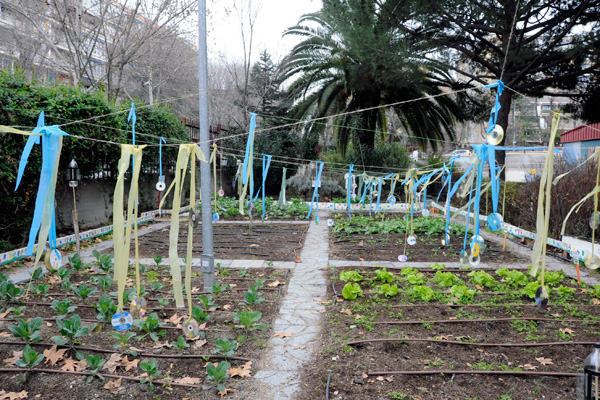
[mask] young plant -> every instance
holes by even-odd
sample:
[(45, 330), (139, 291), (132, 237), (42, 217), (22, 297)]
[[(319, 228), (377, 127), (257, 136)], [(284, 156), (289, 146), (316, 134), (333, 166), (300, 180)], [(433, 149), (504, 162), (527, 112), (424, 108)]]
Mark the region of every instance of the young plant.
[(33, 282), (39, 280), (43, 275), (43, 271), (42, 267), (37, 267), (31, 274), (30, 282), (31, 281)]
[(68, 280), (67, 278), (70, 276), (71, 272), (71, 270), (70, 269), (63, 266), (58, 269), (56, 273), (63, 281)]
[(423, 285), (417, 285), (410, 288), (409, 295), (413, 300), (425, 302), (429, 302), (435, 299), (436, 295), (435, 291), (431, 288), (427, 286)]
[(467, 275), (471, 277), (470, 282), (476, 285), (479, 285), (483, 287), (490, 288), (494, 287), (496, 283), (494, 277), (488, 273), (484, 271), (472, 271)]
[(60, 317), (61, 316), (65, 316), (70, 313), (72, 313), (78, 308), (75, 306), (71, 306), (71, 300), (67, 298), (66, 298), (61, 301), (57, 300), (53, 300), (51, 304), (51, 308), (58, 312)]
[(89, 287), (85, 284), (87, 283), (81, 283), (76, 289), (73, 285), (72, 289), (74, 293), (82, 299), (85, 300), (99, 290), (95, 287)]
[(340, 271), (339, 279), (345, 282), (351, 281), (355, 282), (359, 282), (362, 281), (363, 277), (361, 274), (354, 270), (346, 270), (341, 272)]
[(171, 345), (177, 348), (180, 354), (182, 354), (185, 349), (190, 347), (190, 346), (187, 342), (183, 336), (179, 336), (177, 340), (178, 341), (171, 342)]
[(385, 283), (386, 284), (379, 285), (374, 287), (374, 291), (378, 294), (380, 295), (384, 295), (388, 297), (392, 297), (397, 295), (398, 293), (398, 288), (396, 284), (392, 285)]
[(141, 382), (144, 383), (148, 383), (148, 387), (150, 391), (154, 391), (154, 386), (153, 382), (161, 373), (161, 371), (157, 369), (157, 363), (156, 359), (151, 359), (147, 362), (141, 362), (140, 367), (147, 375), (147, 377), (143, 378)]
[(213, 350), (213, 354), (219, 354), (228, 357), (233, 357), (238, 346), (237, 340), (233, 340), (223, 339), (220, 338), (215, 340), (215, 349)]
[(207, 296), (200, 295), (199, 297), (198, 295), (198, 300), (200, 300), (202, 307), (203, 305), (204, 310), (209, 311), (212, 309), (216, 309), (218, 305), (214, 303), (211, 295), (207, 295)]
[(32, 369), (43, 361), (44, 357), (44, 354), (39, 354), (34, 350), (33, 350), (29, 344), (24, 347), (21, 359), (16, 360), (16, 365), (20, 368), (25, 368)]
[(99, 378), (100, 380), (104, 381), (104, 378), (98, 371), (102, 368), (106, 361), (99, 356), (88, 355), (85, 360), (86, 360), (86, 364), (88, 368), (86, 371), (92, 373), (92, 375), (89, 375), (87, 379), (87, 383), (90, 383), (93, 379), (95, 377)]
[(456, 299), (459, 303), (464, 304), (472, 302), (474, 296), (477, 291), (474, 289), (470, 289), (464, 285), (455, 285), (450, 288), (450, 293), (452, 298)]
[(59, 328), (61, 336), (54, 336), (50, 339), (55, 343), (59, 345), (63, 345), (67, 344), (72, 347), (73, 345), (77, 343), (76, 339), (87, 335), (89, 334), (89, 328), (81, 325), (81, 319), (79, 315), (76, 314), (68, 319), (57, 319), (56, 322)]
[(48, 294), (50, 286), (48, 283), (43, 283), (45, 284), (33, 285), (32, 284), (31, 289), (32, 293), (42, 297), (44, 297)]
[(96, 280), (96, 282), (100, 287), (102, 291), (102, 292), (106, 292), (111, 287), (112, 283), (112, 275), (108, 273), (103, 276), (98, 276)]
[(156, 313), (149, 314), (145, 320), (139, 319), (134, 320), (133, 324), (145, 333), (137, 336), (136, 339), (141, 340), (148, 336), (155, 342), (159, 340), (159, 337), (163, 337), (167, 334), (165, 329), (160, 329), (165, 323), (161, 321)]
[(169, 303), (169, 299), (159, 298), (158, 301), (161, 314), (163, 317), (167, 315), (166, 314), (165, 308), (168, 307)]
[(38, 342), (42, 340), (41, 333), (40, 335), (39, 330), (42, 324), (42, 317), (36, 317), (28, 321), (20, 318), (17, 321), (17, 325), (12, 325), (8, 326), (9, 331), (16, 337), (22, 339), (26, 343), (34, 343)]
[(6, 302), (11, 301), (16, 301), (18, 297), (22, 295), (24, 291), (24, 289), (14, 285), (12, 281), (5, 281), (0, 283), (0, 299)]
[(245, 293), (244, 298), (244, 302), (246, 305), (250, 305), (261, 304), (265, 302), (265, 299), (261, 297), (261, 293), (256, 291), (249, 290)]
[(256, 311), (252, 312), (248, 310), (244, 310), (240, 313), (234, 312), (233, 317), (235, 321), (240, 323), (242, 325), (236, 325), (237, 328), (242, 328), (246, 330), (257, 329), (261, 330), (267, 327), (265, 324), (259, 324), (258, 321), (262, 318), (262, 314), (260, 311)]
[(150, 283), (150, 286), (153, 291), (157, 292), (163, 289), (164, 285), (158, 281), (154, 281)]
[(100, 298), (98, 302), (95, 306), (95, 309), (97, 313), (96, 318), (104, 323), (111, 321), (112, 316), (117, 312), (117, 306), (111, 298), (107, 295), (103, 294)]
[(344, 287), (342, 291), (342, 295), (344, 299), (349, 300), (353, 300), (360, 296), (362, 297), (363, 295), (362, 289), (358, 283), (352, 283), (348, 282)]
[(112, 259), (112, 255), (104, 254), (101, 255), (97, 250), (93, 250), (93, 255), (96, 259), (96, 262), (99, 267), (106, 272), (107, 272), (114, 268), (113, 260)]
[(394, 275), (389, 272), (388, 272), (386, 268), (382, 268), (384, 269), (378, 269), (375, 271), (376, 275), (377, 276), (373, 279), (380, 281), (382, 283), (391, 283), (395, 281), (396, 279)]
[(463, 284), (462, 280), (459, 279), (455, 274), (451, 272), (447, 272), (437, 271), (431, 281), (435, 283), (441, 287), (450, 287), (457, 284)]
[(136, 336), (136, 332), (113, 332), (112, 335), (113, 338), (117, 339), (117, 343), (113, 345), (113, 348), (122, 350), (126, 349), (130, 340), (131, 339)]
[(213, 292), (215, 295), (219, 295), (219, 294), (228, 290), (232, 288), (227, 284), (221, 284), (217, 279), (213, 284)]
[(199, 323), (197, 324), (201, 324), (209, 320), (210, 318), (209, 314), (205, 313), (202, 308), (197, 306), (193, 306), (192, 309), (192, 318), (193, 318)]
[(163, 259), (161, 255), (155, 255), (157, 256), (153, 256), (153, 261), (155, 262), (157, 270), (162, 260)]
[(6, 310), (9, 312), (12, 312), (14, 316), (18, 316), (17, 317), (22, 315), (24, 310), (26, 309), (26, 306), (21, 306), (17, 307), (10, 307)]
[(69, 262), (72, 268), (73, 269), (78, 272), (82, 270), (84, 268), (84, 264), (83, 261), (78, 253), (76, 253), (71, 257), (69, 257)]
[(225, 387), (224, 382), (226, 382), (229, 377), (227, 371), (231, 368), (231, 364), (226, 361), (222, 361), (215, 366), (214, 364), (209, 362), (206, 367), (207, 371), (208, 379), (214, 380), (217, 385), (217, 390), (220, 392), (225, 392)]

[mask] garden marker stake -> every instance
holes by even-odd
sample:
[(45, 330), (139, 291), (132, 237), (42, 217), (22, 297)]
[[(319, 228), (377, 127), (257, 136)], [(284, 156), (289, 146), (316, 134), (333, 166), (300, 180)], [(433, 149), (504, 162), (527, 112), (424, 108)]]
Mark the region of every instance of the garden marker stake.
[(217, 161), (216, 157), (217, 153), (217, 143), (212, 144), (213, 150), (210, 156), (209, 163), (212, 163), (213, 169), (213, 197), (214, 195), (213, 204), (213, 221), (217, 222), (219, 220), (219, 216), (217, 210), (217, 180), (216, 165)]
[[(243, 187), (239, 202), (239, 211), (242, 216), (244, 213), (244, 201), (249, 184), (250, 186), (250, 204), (253, 197), (253, 188), (254, 184), (253, 179), (253, 166), (254, 144), (254, 136), (256, 125), (256, 118), (257, 114), (251, 113), (251, 117), (249, 131), (249, 135), (246, 147), (242, 171), (242, 179)], [(248, 207), (250, 213), (252, 207)]]
[(349, 169), (348, 178), (346, 182), (347, 186), (347, 202), (348, 214), (350, 218), (352, 216), (351, 211), (351, 199), (353, 191), (352, 182), (352, 172), (354, 168), (354, 164), (350, 164)]
[(315, 188), (313, 194), (309, 211), (307, 217), (309, 219), (313, 208), (313, 204), (314, 204), (316, 199), (317, 204), (316, 213), (315, 223), (318, 224), (319, 220), (318, 197), (318, 191), (320, 184), (321, 180), (321, 176), (324, 166), (324, 162), (320, 161), (316, 161), (316, 179)]
[(286, 178), (287, 168), (283, 166), (282, 177), (282, 181), (281, 188), (278, 201), (278, 207), (282, 208), (286, 206)]
[(160, 136), (159, 143), (159, 180), (156, 185), (156, 189), (160, 192), (164, 191), (166, 187), (165, 183), (165, 179), (163, 174), (162, 165), (162, 144), (166, 142), (164, 138)]
[(268, 172), (272, 156), (270, 155), (263, 155), (262, 166), (262, 183), (261, 187), (253, 200), (253, 204), (257, 200), (258, 196), (262, 193), (262, 215), (261, 219), (264, 220), (266, 211), (265, 200), (265, 187), (266, 179)]
[[(58, 268), (61, 259), (60, 254), (56, 248), (55, 198), (55, 192), (59, 160), (62, 147), (62, 138), (69, 135), (55, 126), (45, 126), (43, 110), (39, 115), (37, 126), (29, 136), (20, 160), (17, 178), (16, 191), (22, 178), (28, 158), (34, 144), (39, 144), (41, 135), (42, 155), (42, 165), (33, 218), (30, 231), (26, 255), (32, 255), (37, 235), (38, 242), (34, 264), (34, 268), (41, 258), (46, 240), (49, 238), (50, 252), (47, 256), (48, 264), (53, 257), (57, 266), (52, 265), (51, 267)], [(2, 129), (6, 131), (21, 133), (22, 131)]]
[[(161, 208), (171, 189), (174, 189), (171, 217), (171, 226), (169, 234), (169, 259), (171, 270), (176, 307), (184, 307), (181, 282), (181, 274), (178, 255), (179, 213), (186, 172), (190, 164), (191, 175), (190, 184), (190, 227), (188, 230), (188, 238), (187, 261), (189, 268), (186, 264), (186, 286), (187, 284), (188, 270), (191, 270), (191, 245), (193, 238), (193, 229), (198, 223), (198, 218), (196, 207), (195, 178), (196, 159), (200, 161), (206, 162), (204, 155), (197, 144), (180, 144), (176, 166), (175, 177), (161, 202)], [(189, 289), (187, 292), (192, 293)]]
[[(113, 326), (118, 330), (127, 330), (131, 325), (131, 315), (123, 310), (123, 296), (129, 263), (132, 224), (137, 227), (138, 181), (142, 158), (142, 151), (145, 146), (138, 146), (122, 144), (119, 164), (117, 181), (115, 187), (113, 205), (113, 236), (115, 260), (114, 265), (117, 288), (118, 307), (117, 312), (113, 317)], [(127, 222), (124, 218), (124, 188), (125, 174), (129, 168), (133, 155), (135, 162), (129, 192), (127, 210)], [(137, 240), (136, 234), (135, 250), (136, 260), (136, 282), (139, 296), (140, 283), (139, 278), (139, 264)]]
[(543, 172), (541, 177), (538, 198), (537, 216), (536, 225), (536, 238), (532, 252), (532, 268), (530, 274), (535, 277), (536, 276), (541, 262), (541, 284), (536, 293), (536, 301), (540, 307), (544, 308), (548, 301), (548, 294), (544, 285), (546, 252), (548, 229), (550, 216), (551, 194), (551, 184), (553, 175), (554, 161), (554, 142), (558, 129), (560, 118), (560, 114), (555, 112), (553, 117), (551, 133), (549, 141), (548, 151)]

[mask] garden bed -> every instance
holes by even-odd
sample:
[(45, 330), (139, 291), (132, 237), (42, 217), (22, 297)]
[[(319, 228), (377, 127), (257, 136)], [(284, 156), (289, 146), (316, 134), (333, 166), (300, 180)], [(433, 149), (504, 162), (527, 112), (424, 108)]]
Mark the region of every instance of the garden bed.
[[(189, 308), (175, 308), (168, 270), (162, 267), (146, 266), (142, 276), (142, 293), (148, 300), (148, 309), (143, 320), (134, 321), (135, 326), (122, 334), (133, 336), (125, 342), (126, 336), (118, 338), (109, 320), (116, 310), (116, 287), (102, 267), (110, 269), (109, 257), (100, 255), (97, 265), (79, 265), (80, 271), (63, 267), (57, 273), (37, 278), (26, 293), (27, 286), (15, 289), (7, 281), (0, 285), (0, 349), (2, 391), (18, 393), (25, 391), (30, 398), (99, 399), (130, 398), (183, 398), (206, 399), (221, 398), (217, 394), (218, 371), (211, 371), (216, 380), (208, 376), (209, 362), (228, 375), (220, 389), (228, 389), (228, 397), (247, 396), (241, 393), (246, 385), (246, 378), (254, 374), (254, 364), (262, 356), (268, 339), (272, 334), (269, 328), (277, 314), (280, 300), (286, 290), (288, 270), (266, 269), (218, 270), (213, 294), (202, 293), (203, 279), (199, 274), (192, 278), (193, 314), (200, 324), (200, 334), (192, 340), (185, 340), (181, 326), (187, 319)], [(23, 378), (26, 368), (19, 369), (17, 360), (23, 356), (13, 352), (24, 351), (26, 336), (32, 350), (46, 357)], [(39, 325), (38, 335), (14, 335), (9, 327), (20, 325), (29, 329)], [(154, 366), (155, 359), (157, 371), (154, 386), (140, 382)], [(70, 335), (63, 327), (71, 324), (80, 325), (78, 333)], [(125, 291), (125, 308), (129, 310), (129, 301), (136, 293), (130, 289)], [(135, 275), (129, 274), (127, 288), (135, 286)], [(104, 364), (95, 372), (93, 362)], [(53, 349), (55, 340), (60, 345)]]
[[(257, 259), (273, 261), (294, 261), (298, 256), (304, 242), (305, 234), (308, 228), (308, 223), (294, 223), (290, 224), (264, 223), (259, 221), (251, 225), (247, 223), (213, 224), (214, 242), (214, 254), (216, 259)], [(167, 258), (169, 251), (169, 227), (139, 237), (139, 251), (141, 257), (153, 257), (159, 255)], [(181, 257), (185, 254), (187, 247), (187, 238), (189, 226), (187, 222), (181, 224), (179, 233), (178, 250)], [(194, 240), (192, 253), (194, 257), (199, 257), (202, 253), (202, 236), (201, 223), (194, 230)]]
[[(335, 218), (335, 224), (330, 233), (330, 248), (329, 253), (330, 259), (357, 261), (398, 261), (398, 255), (405, 254), (409, 261), (424, 262), (432, 260), (432, 256), (438, 262), (458, 262), (460, 253), (463, 249), (465, 227), (457, 223), (450, 223), (450, 245), (442, 245), (446, 223), (444, 218), (436, 217), (415, 217), (413, 221), (414, 234), (417, 238), (416, 244), (412, 246), (405, 243), (408, 235), (406, 231), (410, 223), (408, 215), (386, 215), (382, 214), (377, 216), (355, 216), (351, 219), (341, 215)], [(481, 254), (481, 261), (487, 264), (502, 265), (514, 262), (528, 262), (523, 258), (487, 240), (484, 250)], [(472, 235), (472, 229), (468, 236)]]
[(592, 348), (592, 343), (600, 340), (599, 300), (600, 286), (592, 289), (565, 278), (561, 272), (546, 273), (546, 284), (550, 289), (550, 302), (546, 309), (540, 309), (532, 298), (538, 285), (524, 270), (446, 270), (437, 263), (433, 269), (414, 270), (409, 268), (386, 270), (375, 267), (331, 269), (326, 318), (322, 331), (320, 352), (303, 378), (307, 388), (300, 399), (320, 398), (328, 385), (330, 399), (511, 399), (515, 400), (548, 399), (575, 399), (576, 374), (582, 372), (583, 361)]

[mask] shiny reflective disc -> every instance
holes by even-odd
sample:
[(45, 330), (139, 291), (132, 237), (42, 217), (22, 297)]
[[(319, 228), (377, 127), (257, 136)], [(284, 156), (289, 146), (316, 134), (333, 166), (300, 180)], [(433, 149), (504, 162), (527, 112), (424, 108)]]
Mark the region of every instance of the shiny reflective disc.
[(145, 299), (143, 297), (138, 300), (138, 298), (134, 297), (131, 302), (130, 305), (130, 311), (131, 315), (136, 317), (137, 318), (143, 318), (146, 312), (147, 308), (147, 303)]
[(190, 210), (189, 217), (190, 225), (194, 228), (196, 228), (198, 226), (199, 220), (199, 216), (196, 210)]
[(187, 339), (191, 339), (199, 335), (199, 326), (198, 322), (194, 319), (190, 318), (183, 324), (182, 329), (184, 335)]
[(407, 239), (407, 243), (411, 246), (415, 245), (417, 241), (417, 239), (415, 235), (409, 235)]
[(459, 256), (459, 260), (461, 264), (466, 265), (469, 261), (469, 254), (467, 253), (468, 252), (464, 250), (460, 252)]
[(476, 266), (480, 263), (480, 257), (478, 256), (474, 256), (472, 253), (468, 260), (470, 265), (475, 267)]
[(548, 303), (548, 298), (549, 298), (547, 290), (542, 286), (541, 286), (536, 290), (535, 299), (536, 303), (541, 309), (546, 308), (546, 307)]
[(398, 256), (398, 261), (401, 262), (405, 262), (409, 259), (408, 258), (406, 255), (402, 254)]
[[(598, 228), (600, 225), (600, 212), (594, 212), (596, 213), (592, 213), (589, 220), (589, 225), (591, 229), (598, 229)], [(594, 217), (595, 215), (595, 219)]]
[(487, 216), (487, 225), (489, 229), (493, 231), (497, 231), (501, 229), (502, 228), (503, 218), (501, 214), (499, 213), (493, 213)]
[(585, 266), (590, 269), (594, 270), (599, 268), (600, 266), (600, 259), (597, 255), (589, 254), (591, 255), (587, 255), (584, 261)]
[(393, 205), (394, 204), (395, 204), (397, 200), (396, 201), (396, 197), (392, 195), (393, 196), (389, 196), (387, 200), (388, 203)]
[(502, 127), (499, 125), (495, 125), (493, 129), (487, 136), (487, 142), (492, 145), (497, 145), (501, 143), (503, 139), (504, 135), (504, 131)]
[(428, 209), (425, 209), (421, 210), (421, 215), (424, 217), (429, 217), (431, 214), (429, 210)]
[(327, 222), (327, 226), (329, 227), (333, 227), (334, 225), (334, 220), (332, 219), (328, 219)]

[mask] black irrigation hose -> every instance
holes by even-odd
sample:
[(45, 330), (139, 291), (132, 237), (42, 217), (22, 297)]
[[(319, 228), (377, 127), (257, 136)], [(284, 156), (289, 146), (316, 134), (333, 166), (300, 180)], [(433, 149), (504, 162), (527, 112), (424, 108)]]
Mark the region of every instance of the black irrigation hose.
[(331, 373), (329, 373), (328, 376), (326, 386), (326, 400), (329, 400), (330, 398), (330, 387), (331, 377)]
[(337, 304), (337, 300), (339, 296), (339, 295), (336, 290), (333, 281), (331, 284), (333, 292), (334, 292), (335, 296), (332, 304), (335, 305)]
[(445, 375), (462, 374), (485, 375), (505, 375), (528, 376), (542, 376), (565, 377), (571, 378), (580, 375), (576, 373), (560, 372), (530, 371), (506, 371), (502, 370), (500, 371), (478, 370), (424, 370), (420, 371), (385, 371), (367, 372), (367, 375), (371, 376), (390, 375)]
[[(168, 354), (161, 354), (138, 352), (138, 357), (148, 357), (174, 359), (200, 359), (198, 358), (206, 359), (229, 360), (243, 361), (247, 362), (253, 360), (249, 358), (232, 356), (231, 357), (227, 356), (212, 354), (208, 355), (192, 354), (185, 355), (179, 354), (174, 355)], [(113, 354), (122, 352), (117, 350), (105, 349), (83, 346), (72, 346), (73, 349), (101, 353)], [(40, 346), (51, 347), (57, 344), (51, 343), (37, 342), (39, 343), (28, 343), (32, 346)], [(5, 345), (22, 345), (25, 343), (13, 341), (0, 341), (0, 344)], [(57, 345), (57, 348), (70, 348), (70, 345)]]
[(384, 342), (419, 342), (434, 343), (458, 345), (478, 347), (538, 347), (559, 346), (582, 345), (588, 346), (596, 343), (592, 341), (584, 341), (576, 342), (572, 341), (566, 342), (548, 342), (516, 343), (498, 343), (476, 342), (467, 342), (452, 340), (423, 339), (421, 338), (381, 338), (379, 339), (369, 339), (346, 342), (346, 345), (351, 346), (369, 343)]
[(442, 324), (447, 323), (475, 323), (488, 322), (511, 321), (521, 320), (528, 321), (538, 321), (561, 322), (580, 322), (594, 324), (600, 323), (600, 320), (565, 319), (558, 319), (539, 317), (509, 317), (505, 318), (479, 319), (470, 319), (440, 320), (420, 321), (416, 320), (404, 321), (376, 321), (372, 324), (391, 325), (400, 325), (423, 324), (431, 324), (438, 323)]
[[(53, 373), (58, 373), (74, 375), (91, 376), (101, 375), (102, 377), (116, 379), (128, 380), (137, 382), (141, 382), (143, 378), (119, 375), (107, 374), (101, 373), (103, 374), (81, 371), (69, 371), (50, 369), (36, 368), (32, 369), (14, 368), (0, 368), (0, 373), (17, 373), (30, 372)], [(167, 382), (163, 380), (153, 380), (154, 383), (158, 384), (191, 388), (197, 388), (199, 385), (186, 384), (171, 382), (172, 381)]]

